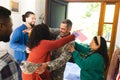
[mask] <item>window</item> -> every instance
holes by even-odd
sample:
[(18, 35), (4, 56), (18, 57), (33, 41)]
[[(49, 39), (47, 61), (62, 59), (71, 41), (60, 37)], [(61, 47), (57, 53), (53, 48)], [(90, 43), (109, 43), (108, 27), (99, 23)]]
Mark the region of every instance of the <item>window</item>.
[(96, 0), (96, 3), (95, 1), (87, 2), (87, 0), (86, 0), (82, 2), (78, 1), (80, 2), (77, 2), (73, 1), (69, 2), (68, 7), (68, 11), (67, 18), (71, 20), (72, 20), (73, 23), (73, 27), (72, 31), (79, 29), (83, 31), (82, 32), (88, 37), (88, 40), (82, 43), (89, 43), (93, 37), (93, 36), (98, 35), (102, 36), (106, 39), (107, 43), (108, 50), (110, 58), (111, 59), (112, 54), (114, 50), (115, 44), (116, 35), (118, 19), (119, 7), (119, 3), (114, 1), (109, 1), (101, 2)]
[(115, 5), (113, 4), (108, 4), (106, 5), (105, 16), (104, 20), (103, 33), (103, 37), (106, 39), (107, 43), (108, 51), (110, 49), (110, 45), (111, 39), (112, 29), (114, 16)]
[(80, 3), (76, 2), (78, 3), (69, 3), (68, 6), (68, 16), (67, 18), (71, 20), (73, 22), (73, 26), (72, 31), (80, 29), (82, 33), (84, 33), (87, 37), (88, 39), (82, 43), (88, 43), (92, 40), (93, 36), (97, 35), (98, 31), (98, 25), (99, 21), (100, 9), (101, 3), (94, 3), (96, 2), (92, 3)]

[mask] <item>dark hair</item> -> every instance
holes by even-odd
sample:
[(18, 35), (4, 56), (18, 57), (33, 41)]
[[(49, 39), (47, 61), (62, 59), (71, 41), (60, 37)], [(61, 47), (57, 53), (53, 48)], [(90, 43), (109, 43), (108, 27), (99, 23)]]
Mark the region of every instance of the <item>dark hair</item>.
[(2, 24), (8, 27), (8, 26), (12, 26), (11, 17), (10, 19), (11, 11), (6, 8), (5, 8), (1, 6), (0, 7), (0, 24)]
[(11, 14), (11, 11), (6, 8), (5, 8), (1, 6), (0, 7), (0, 16), (3, 16), (8, 18)]
[(43, 24), (39, 24), (34, 27), (33, 28), (29, 39), (28, 42), (27, 46), (31, 49), (38, 45), (39, 44), (41, 40), (50, 40), (50, 33), (49, 29), (47, 25), (42, 23)]
[(11, 11), (6, 8), (5, 8), (1, 6), (0, 7), (0, 24), (4, 24), (4, 25), (8, 26), (8, 25), (11, 21), (10, 14), (11, 16)]
[(31, 14), (35, 15), (34, 14), (34, 13), (30, 11), (26, 12), (23, 16), (22, 14), (22, 18), (23, 22), (26, 22), (26, 17), (27, 19), (30, 15)]
[(72, 27), (72, 23), (71, 20), (67, 19), (66, 19), (63, 21), (61, 22), (68, 25), (66, 26), (70, 28)]
[[(4, 7), (0, 6), (0, 41), (8, 42), (10, 38), (10, 35), (12, 31), (12, 21), (11, 21), (11, 18), (10, 19), (11, 11)], [(8, 28), (1, 31), (1, 26), (7, 27)], [(6, 31), (6, 33), (4, 33), (4, 31)], [(4, 34), (1, 34), (1, 33), (4, 33)], [(2, 32), (3, 31), (3, 32)]]
[[(107, 45), (106, 40), (102, 37), (100, 37), (100, 48), (99, 48), (94, 52), (98, 52), (101, 56), (102, 55), (103, 58), (105, 63), (105, 71), (109, 65), (109, 58), (107, 50)], [(98, 45), (98, 41), (96, 36), (93, 38), (96, 44), (97, 45)]]

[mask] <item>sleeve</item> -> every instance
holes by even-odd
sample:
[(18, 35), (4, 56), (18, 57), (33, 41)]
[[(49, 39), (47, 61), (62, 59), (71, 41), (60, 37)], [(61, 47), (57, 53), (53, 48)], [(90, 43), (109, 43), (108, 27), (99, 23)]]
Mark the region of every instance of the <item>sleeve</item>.
[(58, 69), (64, 65), (67, 64), (65, 63), (69, 61), (71, 57), (71, 53), (68, 52), (68, 46), (70, 45), (74, 45), (74, 42), (71, 42), (67, 44), (64, 46), (64, 52), (62, 53), (61, 54), (59, 57), (49, 62), (47, 62), (47, 64), (51, 72), (52, 71)]
[(13, 57), (8, 53), (6, 54), (2, 57), (0, 59), (0, 80), (6, 80), (6, 79), (10, 80), (10, 79), (14, 80), (18, 80), (18, 76), (17, 78), (18, 74), (18, 67), (19, 67), (15, 60), (13, 60)]
[(70, 35), (66, 37), (56, 40), (51, 41), (47, 43), (45, 47), (49, 50), (49, 51), (54, 50), (63, 46), (67, 43), (71, 42), (71, 41), (75, 40), (75, 36), (73, 35), (74, 34)]
[[(76, 64), (82, 69), (88, 70), (91, 69), (95, 68), (94, 69), (96, 68), (97, 70), (99, 68), (100, 69), (104, 68), (104, 61), (101, 55), (97, 53), (95, 53), (91, 55), (86, 58), (82, 58), (79, 54), (78, 51), (74, 51), (72, 54), (72, 56)], [(94, 64), (93, 65), (93, 63), (94, 63)]]
[(71, 54), (69, 53), (65, 53), (65, 52), (61, 54), (60, 57), (59, 57), (52, 61), (48, 62), (47, 63), (48, 66), (51, 72), (52, 71), (58, 69), (64, 65), (67, 63), (65, 62), (68, 62), (71, 57)]
[(72, 54), (72, 56), (75, 62), (80, 68), (84, 67), (83, 60), (81, 56), (80, 56), (78, 51), (73, 51)]
[(79, 43), (75, 42), (75, 48), (78, 52), (82, 52), (83, 54), (87, 54), (90, 50), (89, 46), (86, 44)]
[(27, 61), (22, 61), (20, 65), (20, 67), (23, 73), (27, 74), (31, 74), (35, 72), (35, 70), (39, 67), (43, 65), (41, 63), (37, 64)]
[(26, 45), (25, 44), (21, 45), (19, 42), (21, 38), (20, 39), (20, 34), (21, 36), (20, 30), (16, 29), (13, 33), (10, 40), (10, 47), (15, 50), (18, 51), (23, 51), (23, 53), (26, 49)]

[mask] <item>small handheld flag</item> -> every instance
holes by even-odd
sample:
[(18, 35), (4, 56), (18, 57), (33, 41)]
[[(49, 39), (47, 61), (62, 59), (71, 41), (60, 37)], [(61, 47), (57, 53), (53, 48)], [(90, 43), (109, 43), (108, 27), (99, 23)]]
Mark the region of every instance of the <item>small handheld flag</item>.
[(83, 41), (87, 40), (87, 37), (79, 30), (77, 30), (77, 33), (80, 35), (76, 37), (78, 39), (83, 42)]

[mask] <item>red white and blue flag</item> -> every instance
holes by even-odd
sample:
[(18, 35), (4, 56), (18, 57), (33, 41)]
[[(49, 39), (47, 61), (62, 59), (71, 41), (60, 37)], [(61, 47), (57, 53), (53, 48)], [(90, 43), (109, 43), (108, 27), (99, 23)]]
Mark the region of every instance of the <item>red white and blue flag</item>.
[(78, 39), (82, 42), (86, 40), (87, 40), (87, 36), (86, 36), (79, 30), (77, 30), (77, 34), (78, 32), (79, 36), (77, 36), (77, 38)]

